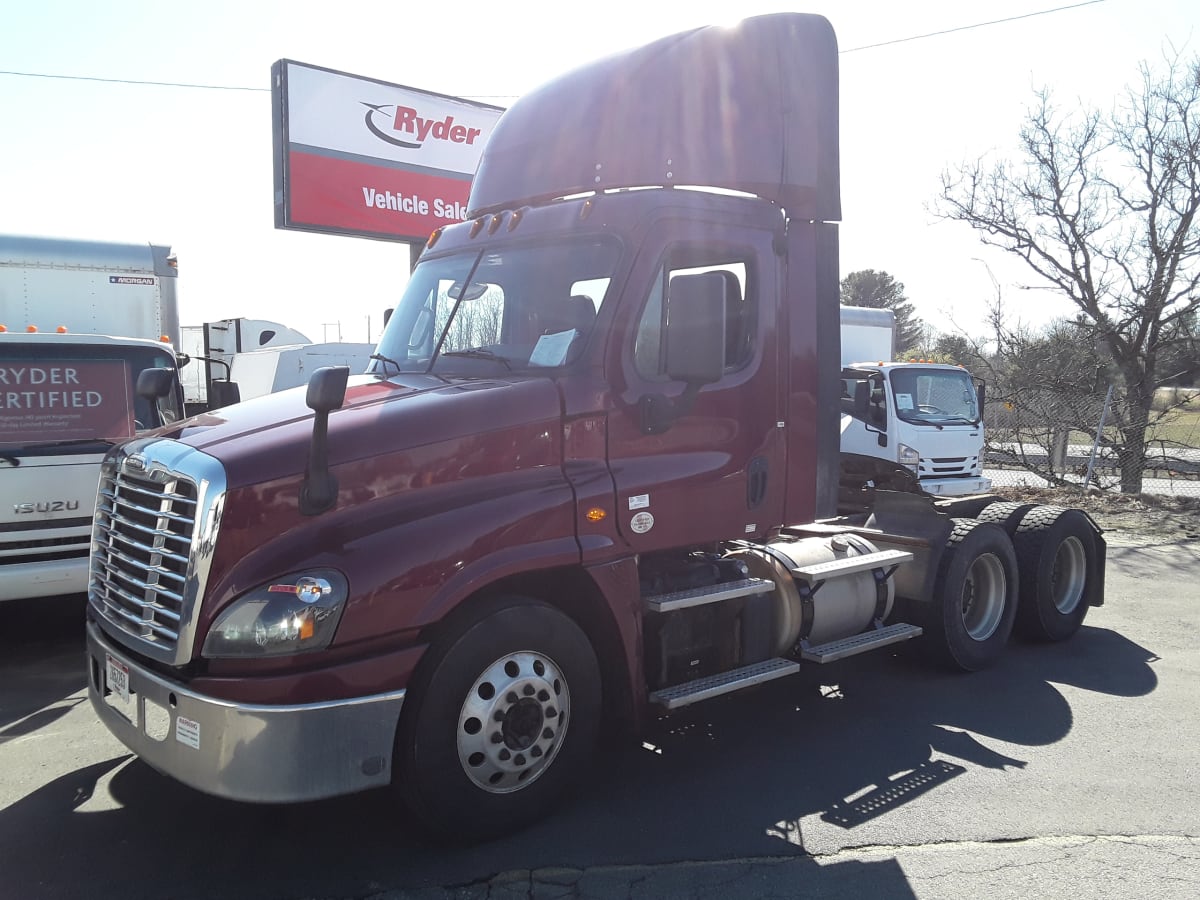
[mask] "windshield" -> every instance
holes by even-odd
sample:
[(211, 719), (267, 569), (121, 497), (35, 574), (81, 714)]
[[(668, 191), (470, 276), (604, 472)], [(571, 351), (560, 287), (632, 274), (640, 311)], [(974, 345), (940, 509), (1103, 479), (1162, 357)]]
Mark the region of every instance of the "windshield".
[(0, 450), (12, 451), (16, 448), (75, 446), (79, 452), (87, 452), (99, 442), (109, 443), (133, 437), (134, 433), (181, 419), (179, 388), (155, 402), (136, 395), (137, 378), (144, 369), (161, 367), (176, 370), (172, 352), (167, 348), (101, 344), (0, 341)]
[(965, 371), (950, 369), (897, 369), (890, 372), (893, 393), (895, 398), (896, 414), (904, 421), (919, 424), (978, 424), (979, 414), (976, 392), (970, 377)]
[(388, 323), (369, 371), (385, 376), (399, 372), (432, 372), (448, 374), (491, 375), (517, 370), (541, 370), (566, 365), (578, 358), (593, 330), (595, 318), (607, 293), (620, 251), (617, 241), (588, 238), (512, 248), (472, 250), (419, 263)]

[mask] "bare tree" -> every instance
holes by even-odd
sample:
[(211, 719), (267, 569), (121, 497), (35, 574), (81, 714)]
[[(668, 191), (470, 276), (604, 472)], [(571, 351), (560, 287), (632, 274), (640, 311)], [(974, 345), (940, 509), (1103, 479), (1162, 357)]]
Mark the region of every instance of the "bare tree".
[(1090, 109), (1065, 113), (1053, 105), (1048, 89), (1040, 91), (1021, 131), (1021, 155), (1017, 162), (974, 162), (945, 173), (935, 212), (943, 218), (965, 222), (977, 230), (983, 242), (1019, 256), (1040, 280), (1058, 289), (1074, 303), (1087, 327), (1111, 362), (1117, 386), (1120, 438), (1117, 448), (1123, 493), (1140, 493), (1150, 412), (1156, 388), (1182, 373), (1163, 370), (1167, 359), (1193, 338), (1189, 331), (1200, 303), (1200, 226), (1197, 222), (1200, 199), (1200, 56), (1185, 60), (1175, 54), (1160, 73), (1142, 64), (1140, 85), (1130, 90), (1109, 114)]

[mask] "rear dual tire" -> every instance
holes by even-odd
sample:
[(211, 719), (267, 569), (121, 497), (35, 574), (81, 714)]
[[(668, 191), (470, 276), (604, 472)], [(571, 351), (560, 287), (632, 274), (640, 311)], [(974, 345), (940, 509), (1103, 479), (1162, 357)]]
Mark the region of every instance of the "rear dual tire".
[(1085, 514), (1078, 510), (1049, 506), (1035, 507), (1023, 517), (1012, 536), (1020, 573), (1020, 603), (1017, 616), (1017, 630), (1023, 637), (1043, 641), (1060, 641), (1068, 639), (1080, 629), (1092, 599), (1091, 595), (1099, 578), (1095, 528)]
[(1017, 561), (1011, 541), (1001, 525), (969, 519), (955, 519), (938, 572), (935, 602), (931, 604), (923, 624), (934, 656), (949, 667), (965, 671), (976, 671), (994, 664), (1003, 652), (1012, 630), (1017, 610)]

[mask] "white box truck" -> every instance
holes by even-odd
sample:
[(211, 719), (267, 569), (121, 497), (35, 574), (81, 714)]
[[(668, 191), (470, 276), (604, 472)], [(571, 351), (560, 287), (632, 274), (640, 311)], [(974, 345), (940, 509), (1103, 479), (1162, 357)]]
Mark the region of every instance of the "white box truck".
[(111, 445), (182, 417), (183, 400), (174, 345), (179, 339), (176, 262), (169, 247), (17, 236), (0, 237), (0, 601), (83, 592), (87, 585), (91, 525), (101, 459)]
[(841, 453), (878, 458), (907, 468), (915, 474), (922, 489), (931, 494), (949, 496), (982, 493), (991, 489), (991, 481), (983, 475), (984, 424), (982, 419), (983, 384), (958, 365), (893, 361), (895, 324), (892, 310), (841, 306), (842, 386)]

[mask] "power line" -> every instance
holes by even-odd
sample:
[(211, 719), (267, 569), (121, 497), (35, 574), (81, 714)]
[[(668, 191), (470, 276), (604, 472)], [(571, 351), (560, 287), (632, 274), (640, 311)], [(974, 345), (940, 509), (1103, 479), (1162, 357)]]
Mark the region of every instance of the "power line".
[(989, 21), (901, 38), (840, 50), (840, 54), (848, 53), (887, 46), (974, 29), (1036, 17), (1096, 4), (1107, 0), (1085, 0), (1085, 2)]
[(261, 91), (268, 92), (270, 88), (219, 85), (112, 78), (28, 72), (0, 70), (0, 75), (95, 82), (137, 85), (174, 87), (213, 90), (242, 91)]
[[(194, 89), (236, 91), (269, 92), (270, 88), (127, 79), (4, 70), (0, 70), (0, 75), (134, 85), (172, 87)], [(909, 42), (1041, 16), (1101, 3), (1107, 0), (1084, 0), (1084, 2), (1019, 15), (900, 38), (839, 50), (839, 54), (843, 54)], [(520, 95), (486, 95), (467, 92), (463, 95), (476, 99), (511, 99)]]

